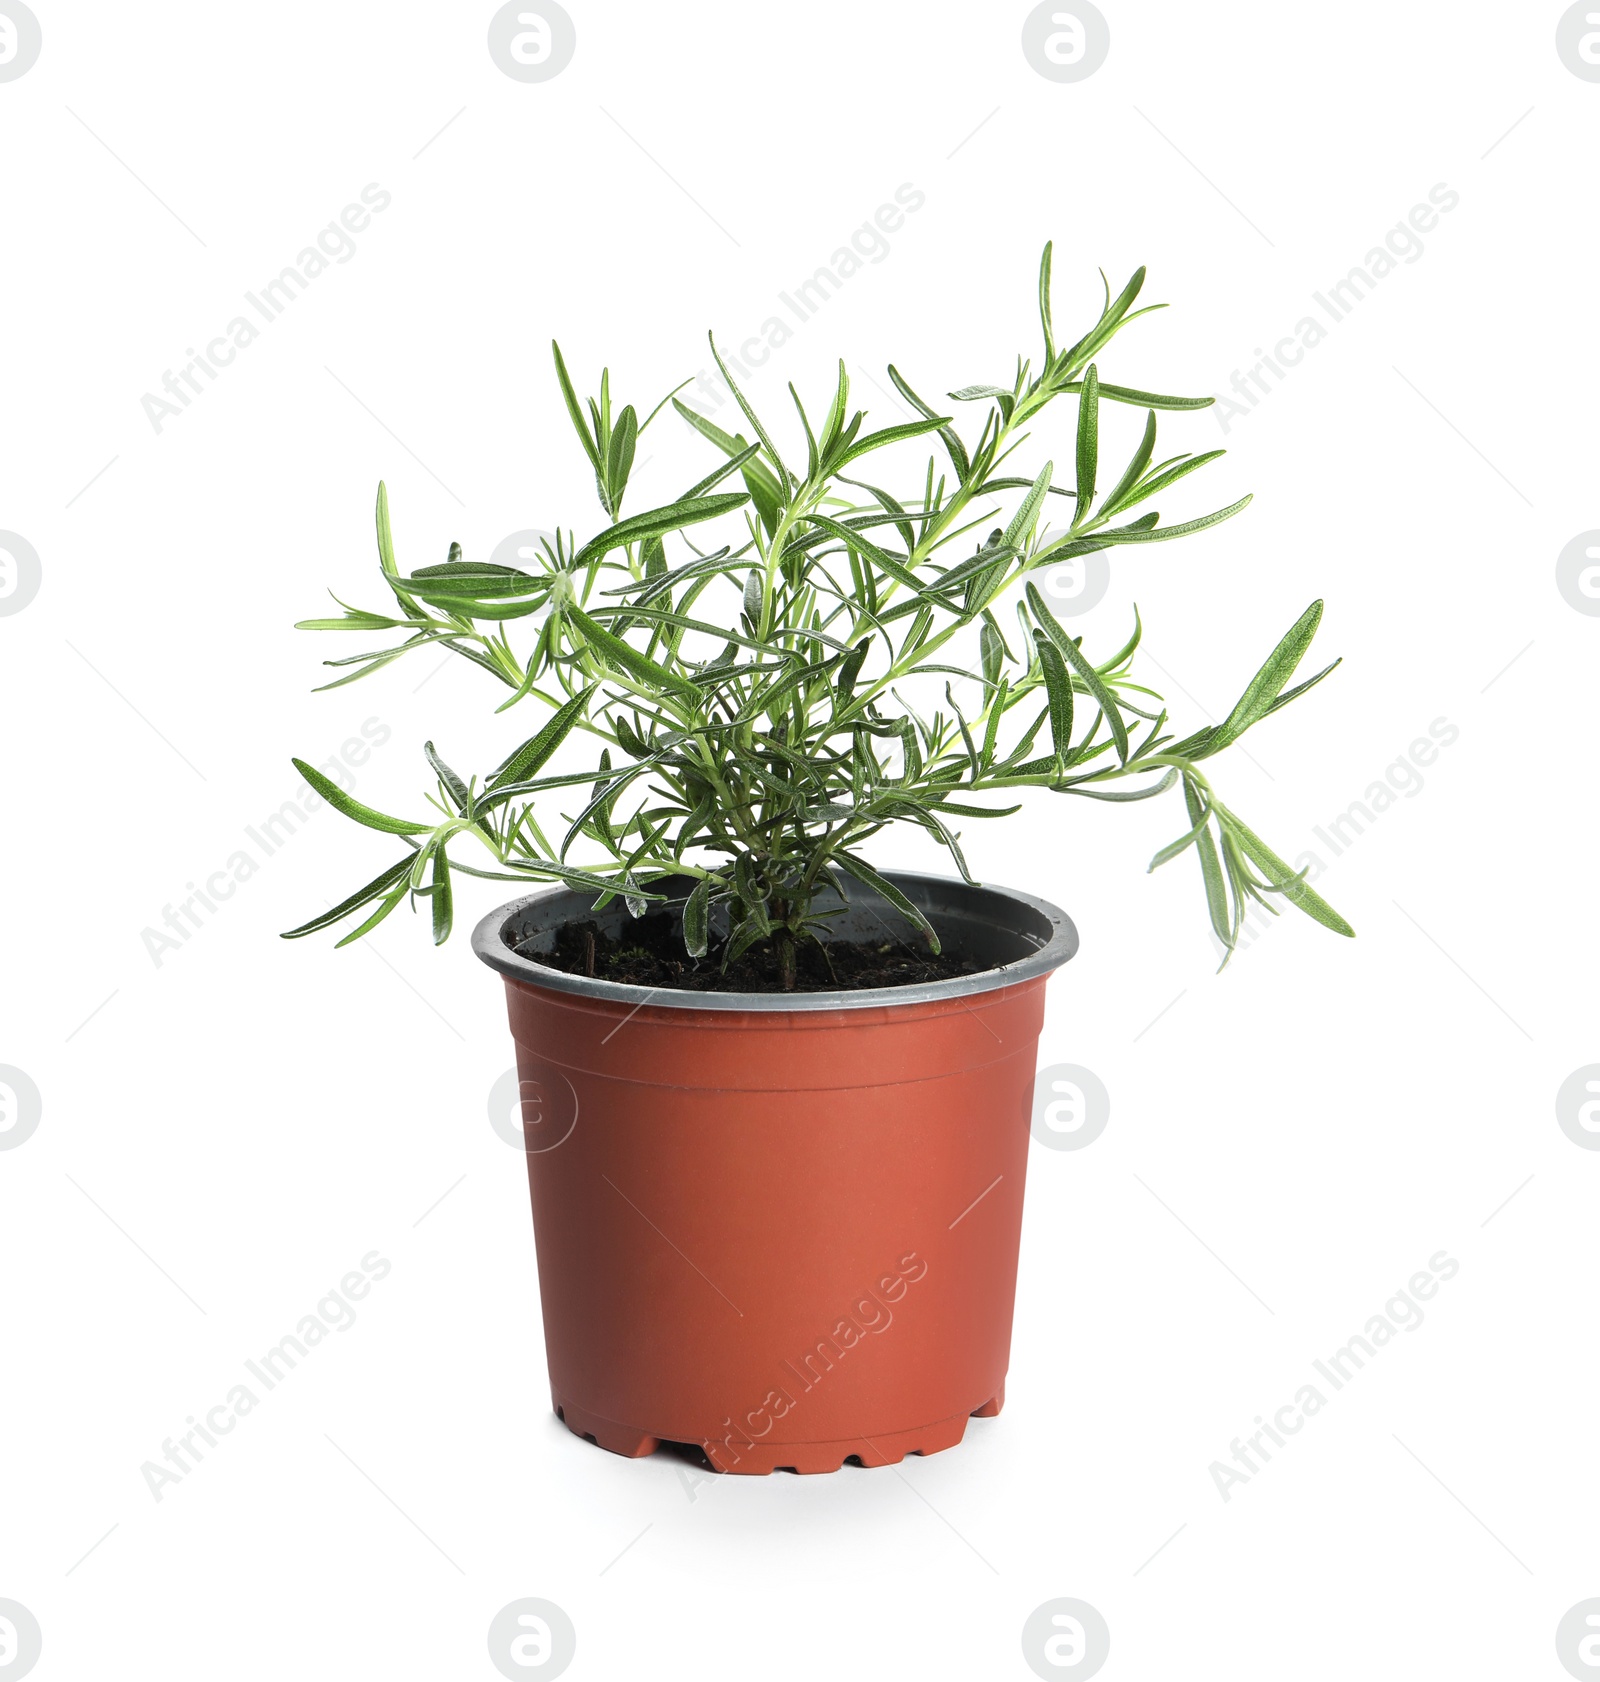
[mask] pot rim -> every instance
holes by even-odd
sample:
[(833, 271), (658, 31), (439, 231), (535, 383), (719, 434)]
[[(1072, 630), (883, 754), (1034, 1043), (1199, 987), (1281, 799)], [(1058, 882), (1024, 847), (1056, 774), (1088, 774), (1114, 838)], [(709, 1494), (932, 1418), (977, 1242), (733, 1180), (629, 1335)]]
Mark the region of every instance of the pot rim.
[[(1051, 902), (1015, 889), (989, 884), (970, 884), (960, 879), (929, 872), (883, 871), (885, 878), (903, 890), (928, 887), (945, 901), (966, 901), (968, 917), (982, 912), (982, 900), (1009, 901), (1036, 913), (1049, 927), (1049, 937), (1020, 959), (970, 974), (933, 982), (871, 989), (768, 993), (653, 988), (578, 975), (541, 964), (514, 951), (505, 939), (506, 927), (526, 908), (564, 895), (584, 897), (559, 884), (504, 904), (480, 920), (472, 934), (472, 949), (484, 963), (510, 979), (548, 990), (631, 1006), (700, 1011), (754, 1013), (839, 1012), (938, 1002), (1011, 987), (1049, 975), (1076, 955), (1080, 937), (1070, 917)], [(1037, 934), (1014, 928), (1026, 940), (1040, 940)]]

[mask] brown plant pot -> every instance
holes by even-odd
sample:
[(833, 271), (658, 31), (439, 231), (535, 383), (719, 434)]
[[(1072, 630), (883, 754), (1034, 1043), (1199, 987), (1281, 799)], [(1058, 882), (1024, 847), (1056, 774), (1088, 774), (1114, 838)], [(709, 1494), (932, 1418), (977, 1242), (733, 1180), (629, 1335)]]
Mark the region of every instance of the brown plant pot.
[[(548, 1364), (555, 1410), (571, 1430), (620, 1455), (645, 1456), (665, 1441), (699, 1445), (720, 1471), (832, 1471), (848, 1459), (876, 1466), (958, 1444), (970, 1417), (1000, 1412), (1008, 1363), (1037, 1044), (1048, 975), (1076, 951), (1076, 930), (1060, 910), (1024, 894), (899, 872), (889, 878), (930, 918), (945, 944), (993, 966), (947, 982), (851, 992), (759, 994), (659, 991), (566, 974), (514, 950), (548, 950), (561, 923), (592, 915), (586, 895), (559, 888), (501, 907), (476, 928), (474, 950), (504, 976), (519, 1073)], [(832, 926), (835, 938), (918, 937), (884, 901), (860, 889)], [(621, 905), (596, 915), (602, 926), (622, 927)]]

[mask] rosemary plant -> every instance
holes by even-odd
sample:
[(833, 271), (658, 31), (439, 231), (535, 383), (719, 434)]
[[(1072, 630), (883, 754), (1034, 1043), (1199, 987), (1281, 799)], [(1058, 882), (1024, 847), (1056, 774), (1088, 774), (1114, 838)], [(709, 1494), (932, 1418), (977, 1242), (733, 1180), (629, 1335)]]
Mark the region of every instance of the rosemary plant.
[[(868, 843), (890, 824), (913, 823), (930, 833), (970, 881), (956, 824), (1011, 815), (1023, 788), (1122, 803), (1182, 788), (1185, 830), (1151, 860), (1151, 869), (1194, 851), (1214, 932), (1231, 953), (1248, 904), (1284, 899), (1335, 932), (1353, 933), (1343, 919), (1216, 796), (1205, 763), (1334, 669), (1290, 686), (1322, 615), (1314, 602), (1280, 640), (1224, 720), (1178, 738), (1157, 693), (1130, 675), (1142, 635), (1138, 615), (1123, 646), (1095, 658), (1057, 621), (1033, 579), (1043, 568), (1102, 549), (1180, 539), (1234, 517), (1250, 499), (1172, 524), (1143, 507), (1225, 452), (1156, 457), (1157, 411), (1201, 409), (1212, 399), (1164, 396), (1101, 381), (1096, 358), (1139, 314), (1142, 267), (1075, 343), (1058, 345), (1051, 315), (1051, 247), (1045, 246), (1039, 275), (1040, 359), (1019, 362), (1010, 383), (957, 389), (952, 403), (983, 406), (975, 442), (889, 367), (889, 377), (918, 419), (868, 431), (841, 361), (832, 399), (816, 424), (791, 384), (798, 443), (781, 448), (711, 346), (749, 431), (726, 432), (672, 393), (645, 418), (612, 402), (608, 371), (585, 409), (554, 346), (557, 382), (593, 475), (605, 525), (585, 542), (558, 533), (528, 569), (466, 560), (455, 542), (443, 563), (400, 572), (384, 486), (377, 494), (377, 554), (394, 609), (303, 621), (300, 629), (402, 633), (393, 645), (326, 664), (353, 668), (325, 688), (362, 679), (411, 651), (438, 645), (478, 665), (509, 692), (498, 710), (537, 708), (541, 723), (485, 776), (460, 776), (426, 743), (436, 785), (426, 816), (395, 818), (357, 802), (300, 759), (295, 767), (334, 808), (403, 843), (402, 855), (341, 903), (289, 933), (297, 937), (367, 913), (340, 945), (369, 933), (407, 897), (429, 902), (436, 943), (452, 931), (452, 872), (523, 882), (564, 882), (643, 915), (667, 877), (692, 879), (681, 922), (688, 954), (731, 962), (756, 942), (772, 941), (784, 980), (793, 979), (796, 945), (820, 934), (819, 892), (849, 876), (887, 899), (938, 948), (938, 930), (867, 860)], [(673, 502), (624, 517), (623, 503), (639, 437), (668, 406), (716, 452), (710, 470)], [(1035, 419), (1064, 396), (1077, 404), (1072, 482), (1058, 485), (1053, 462), (1019, 473), (1013, 459)], [(1146, 410), (1142, 441), (1117, 473), (1101, 463), (1101, 413), (1107, 402)], [(884, 490), (875, 457), (924, 437), (935, 447), (914, 489)], [(569, 737), (593, 737), (599, 755), (577, 770), (545, 771)], [(1058, 536), (1044, 536), (1052, 497), (1072, 510)]]

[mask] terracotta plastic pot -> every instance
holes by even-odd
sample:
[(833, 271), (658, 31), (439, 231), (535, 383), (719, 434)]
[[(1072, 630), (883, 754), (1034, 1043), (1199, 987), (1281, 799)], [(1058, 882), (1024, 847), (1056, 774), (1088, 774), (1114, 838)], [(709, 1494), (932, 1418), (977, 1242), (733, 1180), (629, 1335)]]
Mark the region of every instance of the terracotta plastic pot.
[[(698, 1445), (725, 1472), (829, 1471), (850, 1459), (875, 1466), (958, 1444), (970, 1417), (1000, 1412), (1008, 1363), (1037, 1044), (1048, 975), (1076, 952), (1077, 933), (1064, 913), (1030, 895), (898, 872), (890, 878), (932, 921), (945, 945), (993, 966), (953, 981), (866, 991), (753, 995), (652, 990), (562, 973), (518, 952), (548, 951), (561, 924), (591, 916), (586, 895), (560, 888), (501, 907), (476, 928), (474, 950), (504, 976), (519, 1071), (547, 1354), (554, 1408), (571, 1430), (625, 1456), (650, 1454), (663, 1440)], [(837, 938), (919, 938), (884, 901), (862, 889), (832, 926)], [(610, 932), (626, 923), (620, 904), (596, 917)]]

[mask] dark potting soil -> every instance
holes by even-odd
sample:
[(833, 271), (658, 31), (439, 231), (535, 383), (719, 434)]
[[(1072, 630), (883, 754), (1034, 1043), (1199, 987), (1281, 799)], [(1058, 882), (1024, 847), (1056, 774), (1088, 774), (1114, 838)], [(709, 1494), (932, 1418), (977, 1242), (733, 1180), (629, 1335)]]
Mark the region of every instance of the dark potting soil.
[[(553, 953), (518, 948), (520, 955), (561, 971), (639, 986), (697, 991), (768, 993), (785, 991), (776, 947), (769, 941), (757, 942), (724, 971), (716, 947), (701, 961), (690, 958), (683, 945), (680, 919), (662, 911), (625, 923), (620, 939), (602, 930), (592, 921), (566, 925), (558, 932)], [(947, 952), (938, 954), (897, 940), (881, 941), (830, 941), (825, 948), (813, 940), (796, 945), (794, 992), (808, 992), (896, 987), (938, 981), (980, 972), (987, 965)]]

